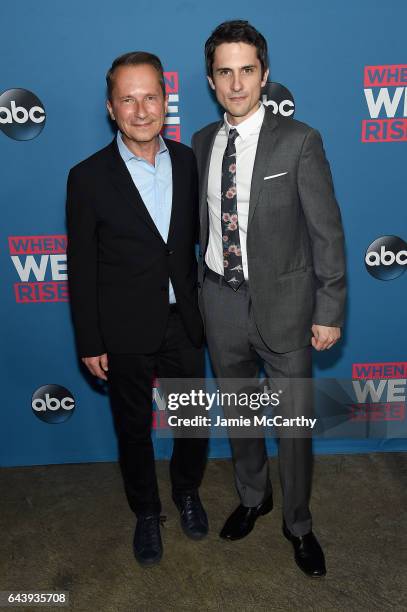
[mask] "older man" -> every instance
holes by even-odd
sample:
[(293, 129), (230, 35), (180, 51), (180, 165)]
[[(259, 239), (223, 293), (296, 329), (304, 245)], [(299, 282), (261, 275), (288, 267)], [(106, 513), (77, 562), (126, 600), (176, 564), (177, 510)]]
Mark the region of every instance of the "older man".
[[(162, 378), (200, 378), (204, 375), (203, 330), (197, 302), (195, 242), (197, 223), (197, 176), (195, 159), (190, 147), (160, 137), (167, 108), (163, 70), (159, 57), (146, 52), (131, 52), (116, 59), (107, 74), (108, 101), (107, 109), (118, 130), (113, 142), (73, 168), (69, 174), (67, 207), (69, 284), (73, 318), (80, 355), (91, 374), (108, 381), (119, 446), (120, 461), (128, 503), (138, 518), (134, 539), (135, 558), (143, 565), (157, 563), (163, 554), (160, 527), (161, 504), (158, 491), (151, 433), (152, 411), (152, 381), (155, 373)], [(205, 536), (208, 530), (207, 518), (198, 494), (207, 456), (207, 439), (175, 439), (170, 468), (174, 501), (180, 511), (182, 528), (190, 538), (198, 539)]]

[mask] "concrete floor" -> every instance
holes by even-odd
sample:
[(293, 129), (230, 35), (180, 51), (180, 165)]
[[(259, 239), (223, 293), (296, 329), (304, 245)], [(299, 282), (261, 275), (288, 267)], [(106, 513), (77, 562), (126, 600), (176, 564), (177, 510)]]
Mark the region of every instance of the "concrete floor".
[(188, 541), (180, 529), (177, 512), (170, 498), (167, 461), (157, 463), (164, 513), (168, 518), (163, 530), (164, 556), (160, 565), (147, 569), (140, 568), (133, 558), (131, 545), (135, 521), (127, 506), (117, 465), (109, 463), (1, 469), (0, 474), (1, 503), (0, 590), (70, 590), (70, 609), (87, 612), (234, 611), (391, 611), (407, 611), (407, 495), (406, 491), (407, 453), (316, 456), (312, 506), (315, 531), (325, 551), (329, 575), (322, 579), (309, 579), (300, 572), (294, 563), (291, 545), (281, 535), (281, 496), (275, 459), (270, 460), (275, 493), (275, 507), (272, 513), (259, 519), (252, 534), (242, 541), (227, 544), (216, 536), (227, 516), (237, 503), (230, 460), (210, 460), (201, 494), (210, 519), (210, 536), (201, 542)]

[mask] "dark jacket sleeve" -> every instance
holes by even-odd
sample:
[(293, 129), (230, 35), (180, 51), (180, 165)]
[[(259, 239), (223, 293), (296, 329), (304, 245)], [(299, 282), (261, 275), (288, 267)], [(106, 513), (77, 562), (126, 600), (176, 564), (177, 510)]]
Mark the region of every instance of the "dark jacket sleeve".
[(192, 153), (192, 166), (191, 171), (192, 175), (191, 180), (191, 187), (192, 185), (191, 196), (192, 202), (194, 209), (194, 217), (195, 221), (194, 232), (194, 240), (195, 244), (199, 244), (199, 182), (197, 164), (196, 158), (194, 153)]
[(97, 267), (98, 252), (97, 237), (97, 222), (94, 211), (85, 190), (85, 182), (76, 169), (72, 169), (69, 174), (67, 188), (67, 203), (66, 207), (68, 238), (67, 255), (68, 277), (71, 308), (78, 350), (81, 357), (97, 356), (103, 354), (105, 350), (99, 327), (97, 276), (98, 272)]
[(193, 151), (196, 156), (196, 134), (195, 132), (192, 136), (191, 141), (191, 145)]
[(346, 292), (345, 271), (344, 236), (339, 208), (335, 197), (330, 167), (325, 155), (321, 137), (316, 130), (312, 129), (305, 137), (300, 156), (298, 174), (298, 188), (311, 242), (314, 270), (317, 281), (313, 319), (314, 324), (339, 327), (343, 325)]

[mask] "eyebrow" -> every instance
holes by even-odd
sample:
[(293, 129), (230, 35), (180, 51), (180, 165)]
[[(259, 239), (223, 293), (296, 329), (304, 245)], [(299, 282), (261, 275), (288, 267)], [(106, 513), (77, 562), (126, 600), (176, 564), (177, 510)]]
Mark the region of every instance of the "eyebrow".
[[(257, 68), (256, 64), (248, 64), (245, 66), (241, 66), (240, 65), (239, 70), (243, 70), (246, 68)], [(216, 68), (215, 72), (219, 72), (222, 70), (231, 70), (233, 69), (228, 67), (230, 66), (221, 66), (218, 68)]]
[[(120, 96), (120, 99), (131, 98), (135, 98), (136, 96), (136, 94), (125, 94), (122, 96)], [(160, 94), (149, 92), (151, 93), (146, 93), (142, 94), (143, 96), (144, 97), (149, 96), (156, 97)]]

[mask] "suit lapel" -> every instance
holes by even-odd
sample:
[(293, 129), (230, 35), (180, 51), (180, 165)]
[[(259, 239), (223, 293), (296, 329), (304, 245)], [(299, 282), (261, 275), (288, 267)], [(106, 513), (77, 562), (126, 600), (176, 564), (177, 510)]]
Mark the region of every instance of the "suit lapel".
[(177, 150), (172, 144), (171, 140), (164, 139), (169, 152), (171, 160), (172, 174), (172, 201), (170, 221), (167, 243), (169, 245), (174, 238), (175, 230), (177, 223), (177, 218), (181, 213), (181, 208), (183, 204), (182, 191), (183, 183), (181, 179), (182, 167), (179, 160)]
[(202, 141), (201, 150), (203, 151), (201, 165), (201, 174), (200, 205), (200, 216), (201, 238), (201, 243), (205, 251), (207, 245), (208, 231), (208, 206), (207, 202), (208, 194), (208, 180), (211, 156), (214, 143), (216, 136), (223, 124), (223, 119), (213, 126), (215, 127), (204, 137), (206, 138)]
[(249, 205), (248, 226), (253, 217), (261, 189), (262, 189), (270, 158), (274, 149), (278, 134), (278, 123), (271, 110), (266, 108), (263, 123), (260, 131), (253, 170), (252, 176)]
[(142, 199), (120, 154), (117, 145), (115, 138), (111, 144), (111, 157), (109, 167), (111, 174), (111, 180), (124, 199), (148, 226), (161, 241), (162, 238)]

